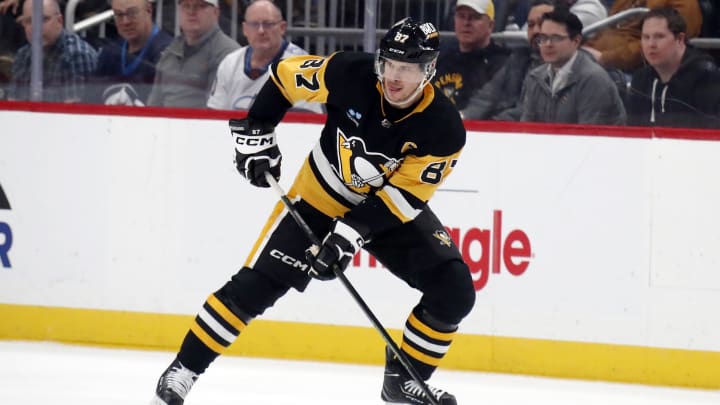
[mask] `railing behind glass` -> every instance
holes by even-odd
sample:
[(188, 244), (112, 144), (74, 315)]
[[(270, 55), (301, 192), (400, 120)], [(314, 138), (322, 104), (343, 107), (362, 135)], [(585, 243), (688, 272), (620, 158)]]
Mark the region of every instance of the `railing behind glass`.
[[(284, 11), (288, 22), (287, 34), (289, 38), (301, 38), (307, 49), (321, 55), (326, 55), (339, 50), (348, 49), (356, 50), (375, 49), (375, 43), (383, 35), (390, 23), (403, 15), (410, 14), (410, 0), (365, 0), (365, 10), (359, 10), (359, 0), (304, 0), (304, 16), (296, 18), (293, 14), (297, 1), (288, 0)], [(77, 6), (81, 0), (69, 0), (66, 7), (66, 28), (74, 32), (81, 32), (104, 24), (112, 19), (112, 11), (108, 10), (76, 23), (74, 17)], [(590, 37), (603, 29), (647, 12), (647, 8), (639, 7), (626, 10), (583, 28), (583, 36)], [(493, 39), (500, 44), (511, 47), (528, 46), (525, 31), (505, 31), (492, 34)], [(437, 1), (431, 17), (426, 13), (425, 1), (418, 1), (417, 4), (421, 18), (432, 17), (439, 24), (446, 16), (448, 10), (440, 7), (442, 2)], [(695, 47), (707, 49), (720, 49), (720, 38), (693, 38), (688, 41)], [(239, 0), (232, 0), (231, 5), (232, 14), (229, 35), (238, 40), (238, 18)], [(156, 24), (162, 24), (163, 0), (156, 0)], [(441, 31), (441, 37), (454, 37), (453, 31)], [(363, 20), (376, 21), (376, 27), (361, 24)], [(174, 30), (176, 34), (180, 31), (176, 23)], [(355, 17), (345, 22), (347, 16)], [(358, 14), (364, 12), (362, 20)]]
[[(433, 21), (442, 28), (451, 16), (451, 11), (446, 0), (286, 0), (284, 11), (288, 22), (287, 35), (289, 39), (302, 41), (302, 46), (313, 54), (326, 55), (339, 50), (374, 50), (377, 41), (394, 21), (407, 15), (411, 15), (421, 20)], [(106, 10), (79, 22), (75, 22), (75, 15), (78, 4), (83, 0), (68, 0), (65, 10), (65, 25), (68, 30), (74, 32), (85, 32), (99, 26), (99, 35), (102, 39), (105, 34), (105, 26), (113, 17), (112, 10)], [(611, 16), (603, 20), (590, 25), (583, 30), (584, 36), (590, 36), (605, 28), (648, 11), (648, 8), (633, 8)], [(525, 31), (505, 31), (491, 34), (499, 44), (511, 47), (518, 46), (528, 46)], [(715, 50), (720, 49), (720, 38), (694, 38), (688, 41), (695, 47)], [(234, 39), (238, 39), (238, 19), (239, 1), (247, 4), (246, 0), (230, 0), (232, 12), (230, 34)], [(164, 0), (155, 0), (155, 24), (162, 25), (163, 20)], [(173, 7), (174, 11), (174, 32), (179, 33), (177, 7)], [(42, 78), (32, 80), (31, 87), (42, 89)], [(454, 37), (453, 31), (441, 30), (442, 37)], [(372, 24), (364, 24), (364, 21), (372, 21)], [(295, 7), (302, 3), (302, 8)], [(303, 14), (295, 12), (300, 9)]]

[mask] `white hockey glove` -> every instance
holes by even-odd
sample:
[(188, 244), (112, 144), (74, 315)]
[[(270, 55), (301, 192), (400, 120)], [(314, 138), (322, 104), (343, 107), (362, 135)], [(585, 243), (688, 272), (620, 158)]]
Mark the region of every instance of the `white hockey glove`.
[(282, 156), (277, 144), (273, 125), (267, 123), (257, 122), (246, 119), (230, 119), (229, 124), (235, 147), (236, 154), (235, 161), (236, 168), (243, 177), (247, 178), (252, 185), (266, 188), (270, 186), (267, 182), (264, 173), (270, 172), (276, 180), (280, 180)]
[(361, 234), (355, 229), (340, 219), (336, 219), (331, 230), (324, 239), (322, 245), (316, 255), (311, 248), (306, 250), (306, 258), (311, 266), (309, 272), (311, 277), (321, 280), (333, 280), (336, 276), (334, 268), (336, 265), (340, 271), (344, 271), (347, 267), (357, 251), (362, 247), (365, 241)]

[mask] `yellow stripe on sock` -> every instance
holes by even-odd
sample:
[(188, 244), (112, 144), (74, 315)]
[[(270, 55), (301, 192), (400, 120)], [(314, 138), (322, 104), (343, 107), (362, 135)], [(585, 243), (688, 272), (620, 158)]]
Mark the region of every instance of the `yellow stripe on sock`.
[(207, 301), (210, 306), (225, 320), (229, 323), (237, 330), (240, 332), (248, 325), (240, 319), (233, 313), (218, 299), (213, 294), (209, 296)]
[(200, 341), (217, 354), (221, 354), (228, 348), (218, 343), (197, 324), (197, 322), (193, 322), (190, 329), (196, 336)]
[(421, 352), (406, 344), (401, 344), (401, 350), (405, 352), (415, 359), (426, 364), (433, 366), (438, 366), (441, 360), (441, 359), (429, 356)]
[(451, 342), (457, 332), (456, 331), (450, 332), (440, 332), (433, 329), (424, 324), (411, 313), (407, 321), (415, 328), (430, 338), (442, 341)]

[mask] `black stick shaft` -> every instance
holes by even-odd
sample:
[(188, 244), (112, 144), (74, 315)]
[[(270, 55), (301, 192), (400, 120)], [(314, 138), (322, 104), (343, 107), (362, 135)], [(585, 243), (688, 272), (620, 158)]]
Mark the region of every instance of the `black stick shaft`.
[[(437, 401), (425, 382), (419, 375), (407, 358), (397, 345), (349, 280), (338, 266), (334, 266), (332, 270), (368, 318), (374, 327), (381, 335), (385, 342), (390, 348), (413, 379), (420, 386), (424, 393), (433, 405), (440, 405)], [(305, 233), (313, 244), (320, 248), (322, 243), (306, 223), (284, 191), (275, 179), (269, 172), (265, 172), (267, 183), (275, 190), (295, 221)]]

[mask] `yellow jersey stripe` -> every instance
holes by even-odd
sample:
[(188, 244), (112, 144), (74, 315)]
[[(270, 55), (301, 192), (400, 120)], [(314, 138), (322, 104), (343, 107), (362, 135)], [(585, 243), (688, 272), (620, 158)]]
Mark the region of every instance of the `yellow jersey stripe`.
[[(380, 198), (383, 203), (397, 219), (404, 223), (408, 222), (414, 219), (421, 211), (413, 209), (407, 201), (403, 199), (401, 194), (395, 188), (396, 193), (390, 194), (392, 187), (389, 185), (378, 191), (376, 195)], [(400, 200), (402, 201), (395, 201)]]
[(258, 238), (252, 248), (244, 264), (245, 267), (252, 267), (258, 255), (274, 230), (280, 222), (280, 217), (285, 207), (282, 202), (278, 201), (275, 206), (270, 216), (262, 230)]
[(271, 73), (270, 77), (278, 89), (285, 98), (289, 103), (293, 104), (293, 102), (290, 96), (285, 89), (281, 81), (277, 78), (276, 78), (275, 74), (271, 71)]
[(306, 159), (298, 174), (294, 183), (290, 190), (289, 195), (293, 198), (298, 195), (305, 201), (317, 209), (324, 214), (332, 218), (343, 216), (350, 209), (337, 201), (325, 191), (315, 176), (310, 166), (308, 158)]

